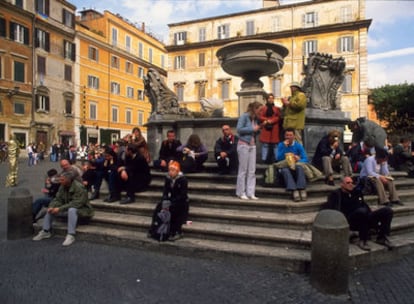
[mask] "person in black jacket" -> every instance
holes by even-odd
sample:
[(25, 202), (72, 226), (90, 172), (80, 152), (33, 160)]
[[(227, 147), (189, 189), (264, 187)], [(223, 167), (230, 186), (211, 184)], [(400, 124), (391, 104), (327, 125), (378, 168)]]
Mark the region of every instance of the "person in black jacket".
[(38, 212), (44, 207), (48, 207), (53, 198), (55, 197), (60, 185), (57, 169), (51, 169), (47, 171), (47, 174), (44, 187), (42, 191), (45, 195), (45, 196), (38, 198), (34, 201), (32, 205), (32, 209), (33, 223), (34, 223), (39, 219), (45, 215), (45, 213), (41, 214)]
[[(118, 171), (121, 182), (121, 189), (125, 190), (128, 197), (120, 201), (120, 204), (127, 204), (131, 203), (135, 201), (135, 192), (141, 192), (146, 190), (150, 184), (151, 180), (151, 175), (149, 166), (144, 156), (139, 153), (136, 145), (130, 143), (127, 147), (125, 154), (125, 160), (124, 165), (119, 167), (117, 171)], [(117, 196), (120, 196), (120, 193), (117, 193)]]
[(312, 160), (312, 164), (324, 173), (325, 177), (325, 183), (329, 185), (334, 185), (334, 180), (333, 176), (334, 170), (340, 172), (341, 166), (345, 176), (351, 176), (352, 172), (349, 158), (345, 155), (339, 145), (340, 143), (340, 132), (336, 130), (332, 130), (326, 135), (322, 137), (317, 146), (314, 156)]
[(361, 191), (357, 190), (354, 185), (351, 177), (344, 177), (341, 183), (341, 188), (334, 191), (328, 196), (327, 209), (334, 209), (343, 213), (349, 224), (351, 230), (355, 230), (359, 232), (359, 241), (358, 246), (365, 251), (370, 251), (371, 249), (367, 243), (370, 229), (375, 229), (377, 233), (377, 237), (376, 242), (386, 247), (391, 250), (394, 246), (388, 238), (390, 231), (391, 222), (393, 217), (393, 211), (390, 207), (386, 206), (373, 211), (370, 208), (365, 202)]
[(238, 140), (238, 136), (233, 134), (230, 126), (226, 124), (222, 126), (222, 130), (223, 136), (217, 139), (214, 149), (215, 157), (219, 170), (219, 174), (234, 174), (237, 172), (238, 164), (237, 146)]
[(181, 146), (182, 145), (180, 141), (181, 140), (176, 139), (176, 134), (174, 130), (168, 130), (167, 133), (167, 137), (161, 144), (159, 152), (159, 159), (154, 161), (153, 163), (155, 168), (159, 169), (163, 171), (167, 171), (168, 169), (168, 163), (172, 160), (178, 161), (180, 157), (180, 153), (177, 152), (177, 148)]

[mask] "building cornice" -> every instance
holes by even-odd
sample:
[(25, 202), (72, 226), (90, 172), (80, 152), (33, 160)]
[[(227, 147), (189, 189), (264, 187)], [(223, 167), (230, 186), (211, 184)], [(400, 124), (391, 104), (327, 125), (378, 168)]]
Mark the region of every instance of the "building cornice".
[(257, 34), (250, 36), (234, 37), (226, 39), (218, 39), (201, 42), (192, 43), (188, 43), (181, 45), (174, 45), (166, 46), (166, 50), (169, 52), (185, 51), (197, 48), (217, 47), (232, 42), (253, 39), (275, 40), (280, 39), (303, 36), (310, 36), (319, 34), (323, 34), (342, 31), (355, 31), (364, 28), (368, 29), (373, 19), (367, 19), (365, 20), (353, 21), (348, 23), (332, 24), (309, 28), (299, 28), (276, 32), (272, 32)]

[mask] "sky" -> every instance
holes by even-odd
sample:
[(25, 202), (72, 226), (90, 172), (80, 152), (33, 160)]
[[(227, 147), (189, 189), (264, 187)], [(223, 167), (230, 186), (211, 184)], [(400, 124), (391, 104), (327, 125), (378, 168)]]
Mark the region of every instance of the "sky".
[[(366, 19), (373, 19), (368, 32), (368, 70), (369, 88), (374, 88), (389, 84), (414, 83), (414, 35), (412, 34), (414, 25), (414, 0), (366, 0)], [(78, 11), (91, 8), (101, 12), (107, 10), (112, 12), (139, 24), (145, 22), (146, 28), (166, 43), (168, 36), (168, 24), (207, 17), (218, 16), (236, 12), (258, 9), (262, 7), (262, 0), (68, 0), (77, 7)], [(283, 4), (301, 1), (299, 0), (280, 0)]]

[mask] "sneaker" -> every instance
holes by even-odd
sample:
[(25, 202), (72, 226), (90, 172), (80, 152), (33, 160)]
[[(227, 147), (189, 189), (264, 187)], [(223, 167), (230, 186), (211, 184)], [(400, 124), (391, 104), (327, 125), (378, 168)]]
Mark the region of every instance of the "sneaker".
[(249, 198), (244, 194), (238, 197), (242, 200), (248, 200)]
[(307, 194), (306, 190), (299, 190), (300, 197), (302, 201), (306, 201), (307, 199)]
[(249, 197), (249, 199), (254, 200), (258, 200), (259, 198), (254, 195), (253, 195)]
[(43, 230), (42, 230), (31, 240), (35, 241), (39, 241), (45, 239), (51, 238), (51, 236), (52, 236), (50, 232), (47, 232)]
[(294, 190), (292, 193), (292, 197), (294, 202), (299, 202), (300, 200), (300, 195), (298, 190)]
[(67, 234), (65, 239), (63, 243), (62, 242), (62, 246), (69, 246), (73, 244), (75, 240), (75, 237), (73, 235), (69, 234)]

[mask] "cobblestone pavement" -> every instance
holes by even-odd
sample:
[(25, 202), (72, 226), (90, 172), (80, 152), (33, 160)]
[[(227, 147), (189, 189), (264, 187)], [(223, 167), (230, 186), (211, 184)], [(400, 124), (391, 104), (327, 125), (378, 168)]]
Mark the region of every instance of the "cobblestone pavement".
[[(34, 242), (29, 239), (6, 241), (6, 205), (10, 189), (3, 187), (7, 168), (5, 164), (0, 165), (0, 304), (23, 303), (170, 303), (318, 303), (414, 303), (414, 255), (410, 255), (390, 263), (376, 266), (369, 269), (353, 269), (350, 275), (348, 296), (332, 296), (321, 294), (310, 286), (309, 275), (292, 273), (276, 270), (270, 267), (236, 261), (229, 258), (215, 259), (205, 259), (174, 256), (157, 252), (118, 247), (78, 241), (67, 249), (61, 246), (63, 238), (57, 237), (39, 242)], [(36, 197), (42, 186), (44, 174), (51, 167), (59, 168), (57, 164), (46, 161), (35, 167), (28, 167), (23, 159), (20, 163), (20, 185), (29, 189)]]

